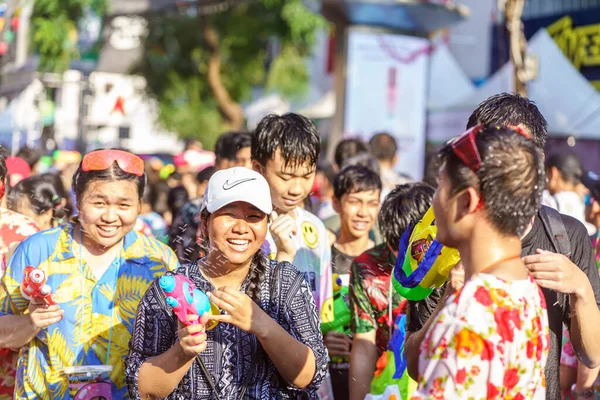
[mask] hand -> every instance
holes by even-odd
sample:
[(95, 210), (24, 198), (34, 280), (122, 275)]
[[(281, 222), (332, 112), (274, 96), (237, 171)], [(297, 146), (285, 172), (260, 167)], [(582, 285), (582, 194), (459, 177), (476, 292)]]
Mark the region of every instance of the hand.
[(229, 287), (225, 286), (207, 294), (212, 303), (228, 314), (224, 315), (215, 315), (209, 316), (213, 320), (233, 324), (239, 328), (260, 337), (261, 332), (265, 327), (271, 318), (248, 296), (240, 291)]
[[(178, 334), (179, 340), (178, 344), (185, 355), (191, 357), (195, 357), (207, 348), (206, 339), (205, 326), (208, 321), (208, 314), (204, 314), (198, 324), (188, 325), (183, 324), (182, 322), (178, 320)], [(189, 315), (187, 320), (192, 321), (199, 319), (197, 315)]]
[(271, 220), (270, 231), (276, 244), (278, 253), (277, 258), (278, 261), (287, 261), (292, 262), (297, 250), (294, 241), (293, 237), (296, 233), (296, 221), (291, 216), (284, 214), (279, 216), (274, 210), (271, 215)]
[(537, 284), (543, 287), (567, 294), (576, 294), (585, 288), (585, 282), (582, 278), (586, 278), (582, 271), (575, 265), (564, 255), (543, 250), (538, 249), (537, 254), (524, 257), (523, 261), (531, 273)]
[(29, 317), (33, 326), (38, 330), (47, 328), (51, 324), (59, 322), (63, 319), (64, 311), (57, 305), (48, 306), (41, 299), (32, 298), (29, 304)]
[(451, 270), (449, 275), (447, 284), (446, 289), (446, 296), (454, 293), (462, 288), (464, 284), (465, 275), (463, 266), (460, 260)]
[(352, 341), (349, 336), (343, 333), (334, 331), (330, 331), (325, 335), (324, 339), (324, 343), (328, 350), (331, 356), (350, 356), (350, 348)]

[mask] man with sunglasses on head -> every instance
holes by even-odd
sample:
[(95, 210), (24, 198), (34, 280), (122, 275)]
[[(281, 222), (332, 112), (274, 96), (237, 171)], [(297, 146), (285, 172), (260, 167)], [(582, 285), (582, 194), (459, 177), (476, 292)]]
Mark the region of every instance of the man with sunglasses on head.
[[(600, 365), (600, 343), (597, 339), (600, 335), (600, 281), (591, 244), (585, 227), (576, 219), (559, 214), (554, 210), (542, 206), (521, 238), (523, 261), (542, 290), (546, 301), (550, 331), (550, 347), (545, 372), (547, 389), (546, 399), (560, 399), (560, 388), (559, 369), (563, 322), (569, 329), (572, 342), (581, 362), (590, 369)], [(547, 123), (533, 102), (516, 94), (503, 93), (491, 97), (482, 102), (470, 116), (467, 127), (471, 128), (479, 124), (518, 127), (528, 133), (539, 148), (543, 149), (547, 138)], [(417, 379), (420, 348), (427, 331), (448, 297), (462, 286), (462, 272), (456, 267), (452, 272), (447, 286), (436, 290), (426, 299), (418, 302), (410, 302), (407, 318), (407, 337), (405, 346), (409, 375)], [(593, 390), (588, 387), (577, 387), (575, 393), (577, 399), (593, 398)]]

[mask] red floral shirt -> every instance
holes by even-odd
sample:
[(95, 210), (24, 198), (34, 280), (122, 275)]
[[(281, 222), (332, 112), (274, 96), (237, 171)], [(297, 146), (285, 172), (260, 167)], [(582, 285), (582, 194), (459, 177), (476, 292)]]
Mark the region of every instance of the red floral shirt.
[(449, 298), (428, 331), (422, 344), (419, 365), (419, 387), (410, 400), (429, 399), (485, 399), (544, 400), (546, 391), (544, 368), (548, 354), (550, 336), (545, 301), (540, 289), (530, 276), (527, 280), (508, 282), (487, 274), (479, 274), (470, 279), (461, 290)]
[[(19, 243), (29, 236), (39, 231), (39, 229), (34, 221), (20, 214), (0, 207), (0, 278), (4, 275), (7, 262), (7, 254), (12, 246)], [(0, 400), (8, 400), (13, 399), (15, 371), (17, 357), (17, 353), (12, 352), (7, 349), (0, 349)]]

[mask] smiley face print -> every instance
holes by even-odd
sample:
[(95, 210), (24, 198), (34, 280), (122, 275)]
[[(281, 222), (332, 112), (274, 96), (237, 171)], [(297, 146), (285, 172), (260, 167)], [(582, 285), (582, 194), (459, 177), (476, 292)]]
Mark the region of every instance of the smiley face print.
[(310, 222), (306, 221), (301, 224), (301, 230), (303, 239), (305, 244), (310, 248), (314, 249), (318, 247), (318, 232), (316, 226)]

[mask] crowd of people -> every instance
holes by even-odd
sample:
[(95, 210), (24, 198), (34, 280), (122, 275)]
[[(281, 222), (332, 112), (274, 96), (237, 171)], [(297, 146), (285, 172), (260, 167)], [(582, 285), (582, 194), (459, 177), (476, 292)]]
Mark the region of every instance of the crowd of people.
[[(574, 155), (544, 155), (547, 123), (533, 102), (523, 97), (505, 93), (490, 97), (478, 106), (467, 123), (467, 131), (445, 144), (431, 161), (422, 182), (394, 171), (399, 151), (393, 135), (377, 132), (369, 142), (354, 138), (341, 140), (330, 164), (321, 153), (321, 137), (312, 121), (298, 114), (267, 115), (252, 132), (232, 132), (221, 135), (212, 154), (198, 143), (186, 142), (186, 154), (169, 161), (156, 157), (142, 157), (121, 149), (101, 149), (82, 155), (64, 150), (47, 157), (25, 147), (14, 157), (0, 151), (0, 275), (0, 399), (189, 399), (296, 398), (351, 399), (378, 398), (372, 384), (386, 366), (385, 352), (398, 331), (407, 331), (400, 350), (407, 370), (406, 399), (593, 399), (600, 360), (600, 281), (596, 253), (600, 256), (600, 191), (587, 185), (582, 164)], [(446, 284), (421, 301), (408, 301), (393, 289), (392, 276), (403, 234), (433, 208), (438, 241), (460, 253), (460, 262), (452, 268)], [(214, 311), (180, 322), (159, 278), (184, 276), (208, 296)], [(22, 288), (31, 267), (42, 270), (53, 293), (48, 297), (29, 297)]]

